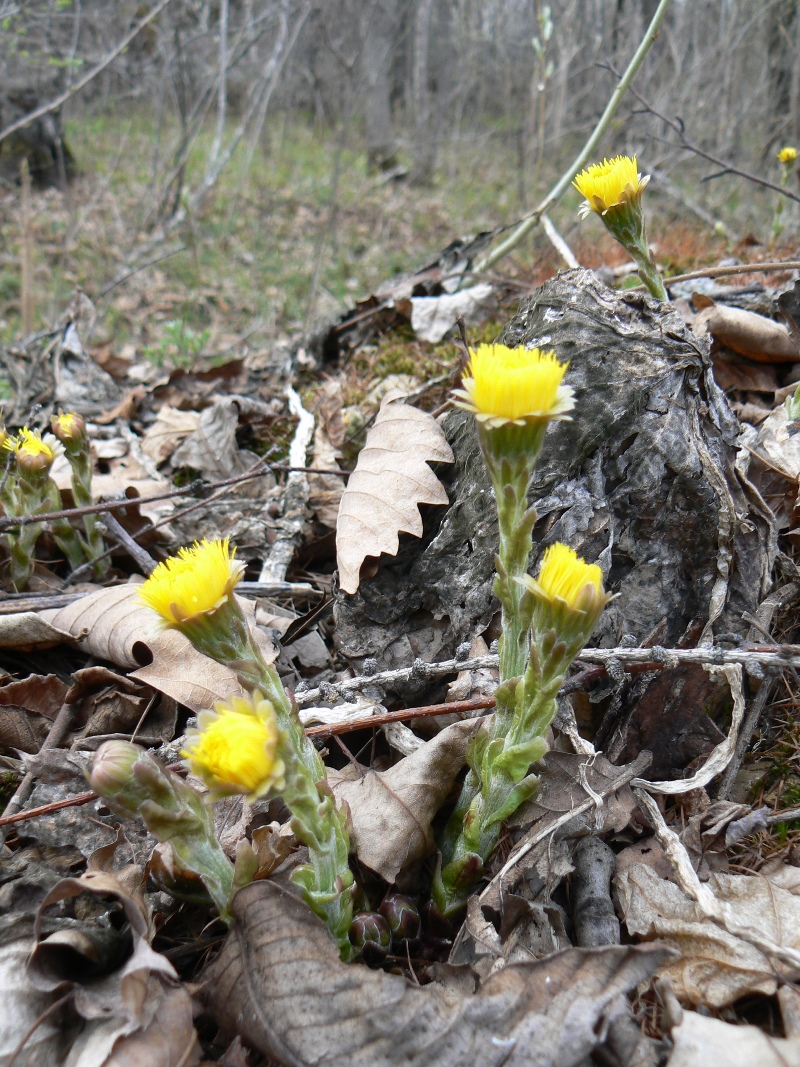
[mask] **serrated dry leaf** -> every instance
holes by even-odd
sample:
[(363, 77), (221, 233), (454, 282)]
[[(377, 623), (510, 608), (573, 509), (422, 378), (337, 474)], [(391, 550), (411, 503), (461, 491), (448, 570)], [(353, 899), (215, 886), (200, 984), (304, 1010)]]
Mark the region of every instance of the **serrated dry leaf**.
[(203, 995), (217, 1023), (288, 1067), (496, 1067), (578, 1067), (599, 1043), (606, 1013), (616, 998), (650, 976), (670, 950), (653, 946), (571, 949), (535, 963), (509, 966), (491, 977), (474, 996), (434, 984), (421, 988), (399, 976), (341, 963), (329, 933), (301, 900), (269, 881), (253, 883), (239, 892), (232, 903), (237, 921), (219, 956), (204, 977)]
[[(189, 640), (175, 630), (163, 629), (154, 611), (136, 601), (137, 585), (125, 585), (98, 590), (61, 609), (53, 609), (39, 613), (44, 621), (81, 640), (81, 647), (92, 655), (121, 667), (138, 668), (131, 675), (195, 711), (210, 707), (217, 700), (242, 693), (233, 671), (196, 651)], [(267, 662), (274, 662), (277, 652), (261, 631), (254, 627), (252, 632)], [(251, 602), (240, 600), (240, 605), (249, 619), (255, 611)]]
[[(681, 955), (664, 967), (679, 1000), (687, 1004), (721, 1008), (750, 993), (774, 994), (782, 974), (792, 979), (797, 977), (786, 965), (768, 957), (758, 949), (703, 916), (698, 906), (674, 882), (665, 879), (645, 864), (631, 863), (615, 877), (615, 888), (620, 912), (630, 935), (649, 939), (656, 938), (679, 949)], [(785, 876), (739, 875), (712, 874), (705, 883), (738, 927), (751, 931), (779, 945), (800, 949), (800, 888)]]
[(453, 453), (436, 420), (429, 414), (398, 402), (384, 402), (362, 450), (341, 500), (338, 515), (336, 543), (340, 588), (351, 595), (358, 590), (360, 568), (367, 556), (396, 555), (399, 547), (399, 532), (406, 532), (419, 537), (424, 530), (418, 504), (448, 504), (446, 491), (427, 464), (433, 462), (453, 462)]
[(67, 684), (55, 675), (32, 675), (0, 687), (0, 745), (5, 749), (15, 749), (28, 753), (38, 752), (65, 698), (68, 688)]
[(392, 884), (405, 867), (434, 850), (431, 824), (451, 789), (457, 775), (464, 764), (468, 743), (483, 721), (476, 719), (457, 723), (449, 727), (421, 748), (386, 771), (368, 771), (360, 778), (350, 780), (332, 770), (328, 770), (328, 779), (336, 797), (349, 805), (352, 818), (351, 844), (360, 861)]

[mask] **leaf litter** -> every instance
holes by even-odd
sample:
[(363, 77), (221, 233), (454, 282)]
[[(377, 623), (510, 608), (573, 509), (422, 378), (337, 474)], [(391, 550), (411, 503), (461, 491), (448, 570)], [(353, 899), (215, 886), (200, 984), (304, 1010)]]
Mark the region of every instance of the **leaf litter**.
[[(112, 584), (66, 584), (67, 607), (45, 604), (68, 575), (54, 547), (44, 541), (31, 595), (44, 603), (42, 611), (0, 615), (0, 642), (8, 675), (0, 689), (0, 735), (17, 779), (28, 771), (34, 786), (19, 806), (47, 809), (34, 819), (8, 824), (0, 896), (0, 980), (14, 1015), (0, 1030), (0, 1053), (22, 1063), (193, 1063), (212, 1048), (216, 1029), (285, 1064), (583, 1064), (594, 1051), (606, 1057), (626, 1025), (640, 1036), (628, 1045), (682, 1067), (707, 1059), (711, 1048), (726, 1062), (795, 1063), (799, 1041), (780, 993), (797, 989), (797, 887), (790, 843), (769, 867), (731, 870), (745, 849), (774, 838), (748, 794), (711, 802), (695, 817), (687, 805), (715, 785), (734, 757), (750, 698), (745, 681), (726, 668), (732, 702), (711, 714), (713, 743), (660, 765), (669, 773), (656, 783), (645, 777), (651, 758), (630, 744), (621, 766), (593, 750), (597, 707), (623, 721), (647, 692), (654, 719), (673, 695), (668, 684), (652, 691), (612, 665), (574, 688), (544, 763), (540, 792), (512, 822), (461, 927), (445, 927), (425, 913), (421, 938), (377, 969), (340, 963), (323, 927), (285, 885), (303, 855), (278, 804), (219, 804), (217, 828), (229, 856), (249, 841), (257, 857), (258, 879), (235, 898), (236, 925), (226, 938), (194, 884), (134, 821), (112, 817), (98, 804), (58, 808), (86, 790), (84, 772), (97, 738), (134, 735), (168, 762), (176, 761), (188, 716), (239, 690), (234, 673), (195, 653), (178, 634), (160, 632), (134, 603), (137, 563), (118, 540), (112, 554)], [(197, 536), (232, 536), (252, 576), (281, 575), (244, 601), (257, 641), (275, 659), (275, 619), (296, 618), (336, 587), (369, 599), (373, 571), (401, 566), (409, 540), (435, 538), (437, 515), (451, 499), (447, 468), (458, 455), (434, 416), (443, 392), (417, 376), (406, 401), (385, 398), (370, 429), (381, 382), (365, 381), (358, 396), (347, 361), (325, 381), (298, 386), (299, 367), (253, 353), (222, 368), (154, 373), (133, 358), (114, 365), (120, 387), (74, 372), (62, 389), (87, 410), (96, 447), (97, 487), (113, 498), (131, 493), (131, 504), (118, 513), (154, 561)], [(455, 669), (441, 681), (425, 674), (424, 661), (442, 657), (410, 633), (397, 653), (414, 674), (412, 691), (442, 705), (445, 728), (431, 737), (414, 709), (385, 736), (363, 727), (341, 744), (326, 741), (332, 785), (350, 809), (354, 851), (367, 895), (375, 905), (398, 882), (422, 903), (435, 861), (435, 839), (479, 720), (453, 708), (494, 692), (493, 668)], [(335, 726), (409, 702), (379, 681), (367, 656), (348, 660), (336, 646), (335, 616), (310, 621), (310, 634), (326, 652), (277, 660), (289, 688), (320, 692), (312, 721)], [(597, 914), (616, 914), (631, 944), (605, 942), (588, 909), (599, 948), (576, 934), (580, 842), (606, 842), (617, 869), (613, 889), (598, 889)], [(781, 1020), (777, 1033), (741, 1024), (743, 996), (771, 1004)], [(763, 448), (778, 466), (794, 442), (776, 403)], [(750, 356), (774, 358), (768, 326), (737, 321)], [(498, 632), (490, 611), (460, 657), (485, 655)], [(340, 335), (353, 359), (376, 342), (376, 321)], [(749, 377), (740, 362), (731, 401), (754, 403), (744, 387), (772, 364), (759, 362)], [(175, 478), (196, 490), (151, 506), (135, 497), (171, 489)], [(400, 294), (392, 311), (395, 321), (422, 311)], [(661, 794), (661, 822), (633, 789)], [(69, 724), (53, 748), (47, 736), (66, 707)], [(336, 688), (360, 668), (364, 673), (346, 701)], [(662, 653), (654, 653), (646, 679), (670, 671)], [(308, 474), (269, 467), (287, 453)], [(704, 323), (719, 357), (729, 336)], [(421, 605), (399, 597), (396, 617), (410, 617)], [(446, 301), (420, 330), (438, 332)], [(243, 483), (209, 491), (204, 485), (241, 476)], [(784, 617), (778, 641), (791, 642), (795, 631)], [(766, 484), (757, 460), (749, 458), (755, 486)], [(781, 527), (793, 531), (792, 508), (782, 511)], [(670, 748), (669, 730), (658, 738), (659, 756)], [(452, 350), (444, 366), (454, 378), (457, 358)], [(76, 305), (71, 320), (80, 335), (82, 309)], [(674, 841), (664, 831), (688, 823)]]

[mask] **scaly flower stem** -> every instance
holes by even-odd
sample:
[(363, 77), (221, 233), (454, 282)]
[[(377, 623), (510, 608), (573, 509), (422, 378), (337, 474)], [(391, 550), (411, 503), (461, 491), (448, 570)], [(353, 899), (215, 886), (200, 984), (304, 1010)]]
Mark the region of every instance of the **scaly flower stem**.
[[(498, 513), (499, 543), (494, 590), (501, 604), (502, 630), (499, 645), (500, 686), (497, 693), (496, 711), (486, 728), (486, 740), (490, 748), (506, 737), (517, 714), (516, 688), (508, 684), (523, 675), (528, 658), (532, 603), (518, 579), (526, 574), (532, 547), (532, 532), (537, 513), (528, 504), (528, 492), (535, 462), (542, 445), (547, 426), (545, 420), (522, 427), (512, 424), (491, 429), (478, 423), (478, 439), (495, 493)], [(461, 870), (468, 866), (478, 872), (488, 854), (485, 847), (492, 835), (484, 828), (472, 807), (482, 793), (481, 810), (490, 811), (503, 789), (512, 790), (515, 783), (488, 782), (485, 766), (474, 756), (468, 760), (470, 769), (464, 781), (459, 799), (449, 820), (441, 844), (443, 876), (449, 867), (455, 881), (455, 864)], [(467, 823), (473, 828), (467, 836)]]
[[(94, 501), (91, 489), (92, 473), (91, 457), (87, 446), (76, 453), (67, 450), (67, 455), (72, 471), (72, 488), (76, 506), (83, 507), (94, 505)], [(83, 517), (89, 556), (95, 563), (95, 569), (101, 576), (104, 569), (104, 563), (99, 562), (105, 551), (104, 539), (98, 527), (98, 516), (91, 514)]]
[(293, 829), (298, 837), (309, 849), (310, 865), (297, 870), (293, 877), (302, 886), (306, 902), (326, 924), (337, 942), (342, 958), (349, 958), (352, 948), (347, 935), (352, 917), (355, 882), (348, 863), (349, 843), (345, 809), (337, 805), (327, 784), (325, 767), (312, 742), (306, 736), (295, 706), (287, 694), (274, 667), (267, 664), (255, 643), (243, 613), (232, 595), (218, 612), (201, 615), (184, 623), (182, 630), (199, 650), (235, 670), (243, 687), (249, 690), (258, 690), (272, 703), (279, 727), (288, 739), (291, 750), (291, 764), (287, 763), (287, 787), (283, 797), (293, 817)]

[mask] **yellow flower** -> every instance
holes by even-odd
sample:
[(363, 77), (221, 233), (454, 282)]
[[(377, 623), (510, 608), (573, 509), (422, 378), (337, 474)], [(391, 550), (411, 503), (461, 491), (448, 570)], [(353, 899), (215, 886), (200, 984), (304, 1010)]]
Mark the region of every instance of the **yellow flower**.
[(171, 557), (157, 566), (139, 590), (138, 599), (155, 610), (168, 625), (179, 626), (186, 621), (202, 615), (210, 615), (224, 604), (241, 578), (245, 568), (244, 564), (234, 559), (235, 550), (229, 550), (229, 539), (209, 541), (205, 539), (189, 548), (181, 547), (177, 557)]
[(789, 164), (794, 162), (797, 158), (798, 154), (798, 150), (791, 146), (785, 146), (777, 153), (777, 157), (782, 164)]
[(67, 445), (83, 443), (86, 435), (86, 424), (82, 416), (75, 413), (59, 413), (58, 416), (51, 416), (51, 427), (58, 440)]
[(478, 420), (493, 428), (511, 422), (520, 425), (531, 419), (547, 420), (564, 418), (574, 405), (572, 388), (561, 384), (569, 363), (559, 363), (554, 352), (520, 347), (511, 349), (501, 344), (480, 344), (476, 350), (470, 349), (470, 360), (462, 388), (454, 391), (456, 406), (473, 412)]
[(551, 600), (561, 599), (571, 608), (582, 610), (587, 597), (592, 600), (604, 596), (601, 568), (595, 564), (588, 564), (570, 548), (560, 543), (555, 543), (547, 549), (542, 560), (536, 584), (541, 595)]
[(19, 467), (22, 471), (33, 473), (48, 472), (55, 459), (63, 450), (57, 440), (50, 434), (43, 435), (38, 431), (31, 431), (26, 427), (15, 437), (6, 435), (3, 444), (3, 448), (13, 452)]
[(572, 184), (586, 199), (580, 210), (581, 218), (585, 218), (592, 210), (602, 215), (615, 206), (630, 203), (636, 199), (649, 181), (649, 176), (642, 177), (639, 173), (636, 157), (618, 156), (590, 166), (577, 175)]
[(272, 790), (280, 790), (284, 783), (284, 765), (279, 753), (281, 737), (273, 705), (255, 690), (251, 697), (233, 697), (215, 704), (214, 711), (202, 712), (198, 718), (198, 730), (190, 730), (187, 735), (187, 747), (180, 754), (186, 759), (193, 774), (202, 779), (214, 796), (244, 795), (253, 800)]

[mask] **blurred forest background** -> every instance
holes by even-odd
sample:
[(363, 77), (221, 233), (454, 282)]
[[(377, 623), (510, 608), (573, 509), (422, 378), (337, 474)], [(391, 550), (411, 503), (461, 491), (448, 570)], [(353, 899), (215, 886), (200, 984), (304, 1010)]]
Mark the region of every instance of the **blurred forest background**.
[[(243, 346), (268, 345), (346, 307), (394, 273), (418, 268), (456, 237), (512, 223), (535, 205), (584, 144), (657, 7), (655, 0), (279, 0), (38, 0), (0, 0), (0, 343), (53, 322), (78, 285), (99, 305), (100, 317), (92, 343), (177, 364), (220, 359)], [(778, 230), (773, 225), (776, 196), (686, 148), (689, 143), (724, 162), (779, 181), (778, 148), (800, 143), (800, 2), (796, 0), (673, 0), (664, 28), (633, 83), (655, 114), (628, 93), (599, 154), (635, 153), (652, 180), (648, 197), (651, 239), (667, 275), (761, 244), (777, 259), (797, 237), (796, 205), (787, 203)], [(582, 265), (615, 264), (624, 255), (596, 225), (577, 226), (578, 195), (570, 190), (551, 216)], [(563, 263), (539, 230), (495, 268), (521, 283), (540, 282)], [(23, 116), (63, 93), (64, 106), (3, 137)], [(31, 195), (20, 184), (21, 156), (30, 160)]]

